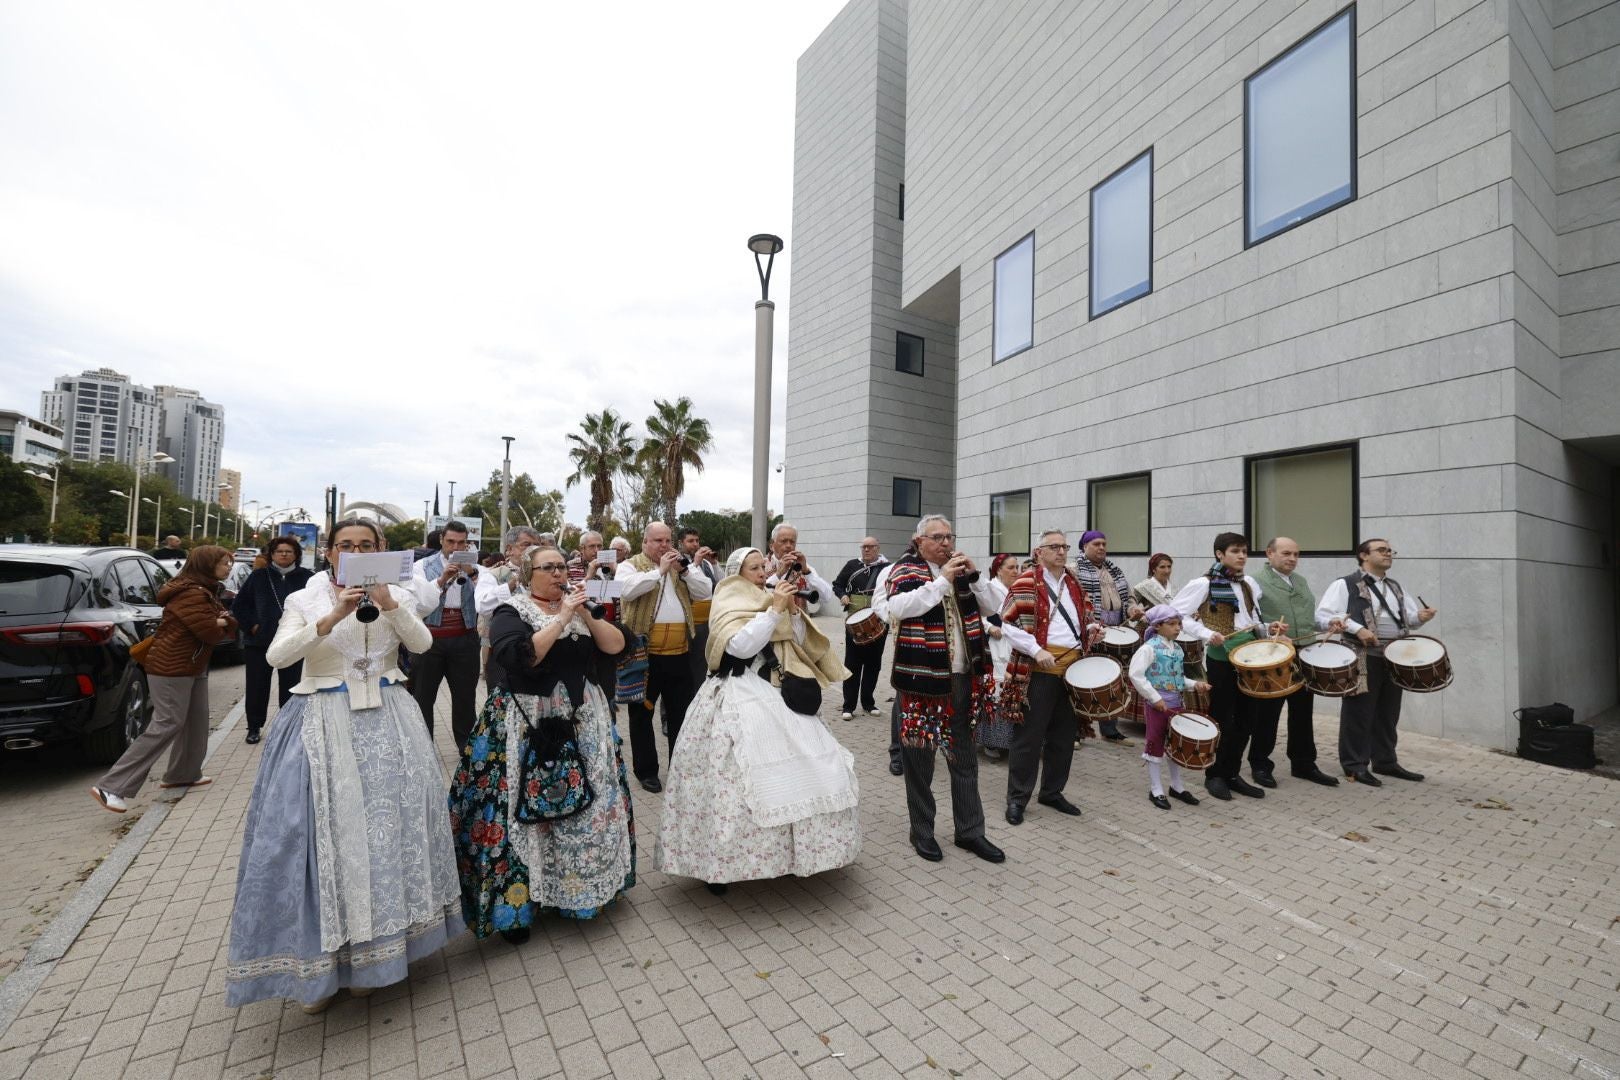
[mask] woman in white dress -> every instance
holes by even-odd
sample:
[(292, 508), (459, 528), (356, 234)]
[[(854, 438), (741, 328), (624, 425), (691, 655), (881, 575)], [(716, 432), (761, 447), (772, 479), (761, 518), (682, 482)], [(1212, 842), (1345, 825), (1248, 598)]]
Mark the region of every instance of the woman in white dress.
[[(226, 1003), (235, 1007), (268, 998), (289, 998), (318, 1013), (346, 986), (356, 998), (406, 978), (408, 963), (436, 951), (465, 929), (443, 775), (425, 723), (397, 668), (399, 646), (420, 654), (430, 648), (431, 636), (415, 609), (415, 592), (402, 586), (342, 587), (324, 572), (288, 597), (266, 660), (277, 669), (302, 660), (302, 678), (271, 725), (247, 812), (231, 925), (226, 980)], [(387, 543), (374, 523), (350, 518), (333, 528), (333, 553), (382, 551)]]
[[(998, 689), (1003, 684), (1012, 649), (1010, 640), (1001, 633), (1000, 613), (1005, 606), (1011, 584), (1019, 575), (1018, 560), (1006, 552), (995, 556), (990, 565), (990, 578), (987, 584), (995, 599), (994, 606), (984, 607), (989, 650)], [(986, 757), (993, 761), (1002, 760), (1009, 751), (1015, 727), (1011, 719), (1003, 716), (999, 707), (993, 707), (991, 721), (980, 723), (976, 729), (976, 738)]]
[[(690, 706), (671, 759), (654, 862), (663, 872), (697, 878), (718, 895), (728, 882), (815, 874), (851, 863), (859, 854), (858, 787), (851, 753), (835, 739), (813, 710), (823, 688), (848, 676), (826, 638), (795, 604), (795, 584), (786, 581), (767, 592), (764, 558), (756, 548), (734, 553), (712, 599), (706, 657), (711, 674)], [(798, 713), (788, 706), (779, 687), (785, 674), (791, 692), (806, 697)]]

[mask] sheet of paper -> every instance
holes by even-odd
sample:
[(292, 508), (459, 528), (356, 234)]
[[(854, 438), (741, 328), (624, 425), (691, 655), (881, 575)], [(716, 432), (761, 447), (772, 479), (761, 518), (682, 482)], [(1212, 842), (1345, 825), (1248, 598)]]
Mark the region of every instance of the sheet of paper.
[(341, 585), (364, 585), (408, 582), (412, 575), (413, 559), (412, 552), (408, 549), (403, 551), (369, 553), (339, 552), (338, 581)]
[(618, 600), (622, 594), (622, 584), (616, 580), (586, 579), (585, 585), (587, 598), (598, 602)]

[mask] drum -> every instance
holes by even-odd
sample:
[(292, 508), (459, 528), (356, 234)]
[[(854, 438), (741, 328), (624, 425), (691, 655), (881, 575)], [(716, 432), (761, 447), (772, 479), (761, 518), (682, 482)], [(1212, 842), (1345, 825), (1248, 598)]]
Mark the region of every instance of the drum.
[(1444, 646), (1438, 639), (1422, 635), (1412, 635), (1387, 642), (1383, 648), (1384, 658), (1389, 667), (1391, 681), (1404, 690), (1420, 693), (1434, 692), (1449, 686), (1453, 677), (1451, 666)]
[(1205, 658), (1205, 646), (1201, 640), (1187, 631), (1183, 630), (1176, 639), (1177, 644), (1182, 648), (1184, 656), (1184, 663), (1189, 666), (1195, 666), (1201, 669)]
[(1298, 659), (1305, 685), (1315, 693), (1325, 696), (1342, 697), (1353, 693), (1358, 686), (1360, 673), (1359, 659), (1354, 650), (1340, 643), (1323, 641), (1306, 646), (1298, 652)]
[(1110, 719), (1118, 716), (1129, 707), (1131, 696), (1124, 668), (1110, 657), (1092, 656), (1080, 659), (1071, 665), (1063, 675), (1071, 696), (1071, 701), (1076, 712), (1089, 719)]
[(1181, 767), (1196, 770), (1206, 769), (1214, 762), (1220, 734), (1218, 726), (1209, 717), (1193, 712), (1181, 712), (1171, 718), (1166, 743), (1166, 754)]
[(864, 646), (877, 641), (882, 638), (887, 628), (886, 624), (875, 609), (867, 608), (849, 616), (846, 620), (846, 630), (853, 644)]
[(1105, 628), (1101, 639), (1095, 647), (1095, 652), (1103, 656), (1111, 657), (1119, 662), (1122, 667), (1128, 667), (1132, 656), (1141, 643), (1141, 636), (1137, 631), (1125, 626), (1113, 626)]
[(1289, 696), (1303, 685), (1296, 672), (1296, 652), (1290, 640), (1275, 638), (1259, 638), (1238, 645), (1229, 652), (1229, 660), (1235, 670), (1239, 690), (1247, 696), (1265, 699)]

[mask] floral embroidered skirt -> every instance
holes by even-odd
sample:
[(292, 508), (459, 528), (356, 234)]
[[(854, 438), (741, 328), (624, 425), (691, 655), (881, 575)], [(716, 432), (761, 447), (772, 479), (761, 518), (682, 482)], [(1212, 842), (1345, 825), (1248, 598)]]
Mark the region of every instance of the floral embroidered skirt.
[[(529, 825), (512, 818), (513, 792), (526, 726), (509, 689), (493, 690), (471, 732), (450, 790), (449, 803), (465, 920), (479, 937), (532, 925), (537, 914), (548, 912), (579, 919), (590, 919), (635, 883), (635, 840), (630, 794), (618, 735), (604, 694), (589, 682), (575, 735), (594, 796), (589, 808), (568, 818)], [(522, 694), (523, 709), (533, 718), (567, 700), (559, 686), (560, 702)]]
[(463, 931), (449, 821), (443, 803), (443, 776), (414, 699), (400, 686), (388, 686), (378, 708), (351, 712), (346, 692), (294, 695), (269, 728), (246, 819), (231, 923), (225, 998), (232, 1007), (277, 997), (312, 1004), (345, 987), (379, 988), (405, 979), (409, 963), (433, 953)]

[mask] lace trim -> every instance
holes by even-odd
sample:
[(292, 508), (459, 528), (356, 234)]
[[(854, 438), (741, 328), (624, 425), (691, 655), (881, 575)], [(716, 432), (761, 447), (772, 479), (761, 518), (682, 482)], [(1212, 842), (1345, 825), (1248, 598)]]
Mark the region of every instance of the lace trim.
[(248, 981), (275, 975), (290, 975), (305, 980), (328, 974), (342, 965), (355, 969), (381, 964), (404, 956), (409, 944), (442, 929), (445, 919), (459, 912), (459, 902), (444, 909), (437, 920), (411, 925), (405, 929), (403, 937), (379, 943), (368, 943), (360, 949), (348, 944), (311, 960), (290, 954), (278, 954), (226, 966), (226, 980), (236, 982)]

